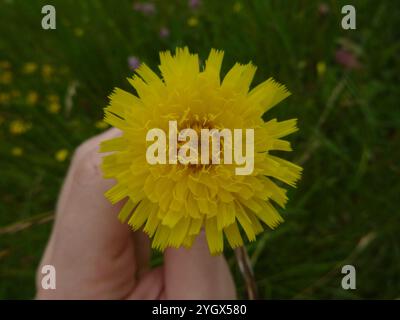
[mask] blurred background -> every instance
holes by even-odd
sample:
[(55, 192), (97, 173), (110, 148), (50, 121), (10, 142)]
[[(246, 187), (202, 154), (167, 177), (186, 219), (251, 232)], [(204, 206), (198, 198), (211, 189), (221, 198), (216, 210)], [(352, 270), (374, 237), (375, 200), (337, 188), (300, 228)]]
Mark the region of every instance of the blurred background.
[[(349, 2), (356, 7), (357, 30), (341, 29), (341, 8), (350, 1), (285, 0), (170, 0), (166, 1), (98, 0), (0, 0), (0, 299), (25, 299), (34, 297), (34, 275), (51, 229), (56, 199), (73, 151), (82, 141), (108, 128), (102, 119), (108, 96), (115, 86), (131, 91), (126, 79), (142, 61), (156, 69), (159, 51), (186, 45), (205, 59), (211, 47), (225, 50), (224, 72), (236, 61), (245, 63), (251, 60), (258, 68), (254, 85), (271, 76), (286, 85), (293, 94), (264, 117), (277, 119), (298, 118), (300, 131), (289, 138), (296, 150), (284, 157), (304, 166), (304, 175), (297, 189), (290, 191), (288, 208), (281, 213), (287, 221), (274, 231), (267, 231), (248, 247), (261, 299), (365, 299), (400, 298), (400, 240), (399, 183), (400, 169), (399, 48), (400, 6), (394, 2), (366, 0)], [(341, 269), (344, 264), (354, 265), (357, 271), (357, 290), (343, 290)], [(57, 30), (43, 30), (41, 8), (48, 3), (56, 7)], [(235, 277), (240, 297), (245, 297), (245, 287), (231, 250), (227, 249), (226, 254)], [(156, 254), (152, 264), (161, 264), (161, 257)]]

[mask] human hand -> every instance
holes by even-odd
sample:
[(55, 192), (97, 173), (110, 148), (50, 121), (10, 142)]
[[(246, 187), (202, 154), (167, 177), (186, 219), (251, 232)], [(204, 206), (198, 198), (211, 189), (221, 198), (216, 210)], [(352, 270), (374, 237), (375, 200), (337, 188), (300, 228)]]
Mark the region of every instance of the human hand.
[[(120, 134), (117, 129), (111, 129), (87, 141), (77, 149), (62, 188), (58, 202), (53, 230), (37, 273), (37, 299), (232, 299), (236, 298), (235, 287), (224, 256), (210, 256), (204, 235), (199, 236), (191, 249), (167, 249), (164, 254), (164, 264), (160, 267), (150, 270), (149, 266), (150, 252), (150, 243), (146, 234), (139, 232), (133, 232), (127, 224), (120, 223), (117, 218), (121, 206), (113, 206), (104, 198), (104, 192), (112, 186), (113, 181), (103, 179), (99, 167), (102, 155), (98, 153), (99, 142)], [(42, 275), (40, 271), (43, 265), (53, 265), (56, 270), (56, 290), (44, 290), (41, 285)]]

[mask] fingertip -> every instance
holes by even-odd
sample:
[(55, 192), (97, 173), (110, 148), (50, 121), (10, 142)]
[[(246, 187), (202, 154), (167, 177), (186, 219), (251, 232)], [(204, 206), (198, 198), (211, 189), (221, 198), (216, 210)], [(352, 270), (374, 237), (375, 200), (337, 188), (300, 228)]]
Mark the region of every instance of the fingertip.
[(191, 249), (181, 248), (177, 249), (171, 248), (167, 249), (164, 255), (164, 263), (166, 287), (166, 297), (169, 299), (236, 299), (236, 291), (232, 276), (225, 258), (223, 255), (212, 256), (209, 251), (204, 231), (197, 237)]
[(163, 280), (164, 274), (162, 267), (158, 267), (148, 272), (143, 276), (134, 289), (133, 293), (128, 297), (128, 300), (155, 300), (160, 299), (161, 295), (162, 295), (164, 279)]

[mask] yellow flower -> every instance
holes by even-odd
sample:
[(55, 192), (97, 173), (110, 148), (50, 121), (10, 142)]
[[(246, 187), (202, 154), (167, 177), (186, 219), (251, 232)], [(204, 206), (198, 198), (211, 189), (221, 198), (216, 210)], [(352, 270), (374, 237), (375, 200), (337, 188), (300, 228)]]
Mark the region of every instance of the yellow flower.
[(75, 28), (74, 31), (75, 36), (78, 37), (82, 37), (84, 34), (84, 30), (81, 28)]
[(64, 162), (67, 158), (69, 154), (69, 151), (66, 149), (62, 149), (58, 151), (55, 154), (55, 159), (59, 162)]
[(10, 94), (5, 92), (1, 92), (0, 95), (0, 103), (5, 104), (7, 104), (10, 100)]
[(22, 71), (22, 73), (26, 74), (30, 74), (34, 73), (37, 69), (38, 67), (36, 63), (32, 62), (27, 62), (29, 63), (24, 64)]
[(0, 83), (3, 84), (10, 84), (12, 81), (13, 75), (11, 71), (7, 71), (2, 73), (1, 72), (0, 79)]
[(42, 66), (42, 74), (43, 78), (48, 79), (46, 80), (50, 79), (54, 72), (54, 70), (52, 66), (48, 64), (46, 64)]
[(323, 76), (325, 74), (326, 70), (326, 66), (325, 62), (321, 61), (319, 61), (316, 66), (316, 68), (318, 76)]
[(47, 108), (50, 113), (54, 114), (59, 113), (60, 109), (61, 109), (61, 105), (57, 102), (51, 102), (48, 107), (49, 108)]
[(10, 129), (10, 133), (14, 135), (18, 135), (22, 134), (26, 132), (31, 128), (31, 124), (22, 120), (13, 120), (10, 124), (9, 131)]
[(95, 127), (98, 129), (105, 129), (109, 127), (109, 125), (105, 122), (103, 120), (99, 120), (101, 121), (97, 121), (95, 124)]
[[(114, 178), (117, 182), (105, 195), (113, 203), (128, 198), (119, 215), (120, 221), (126, 221), (135, 230), (142, 228), (152, 239), (152, 247), (161, 250), (170, 247), (191, 246), (195, 238), (204, 226), (209, 249), (213, 255), (223, 252), (224, 235), (232, 248), (244, 245), (240, 227), (250, 242), (264, 229), (263, 223), (273, 229), (283, 221), (273, 202), (283, 208), (287, 201), (286, 190), (274, 182), (277, 180), (294, 187), (301, 174), (302, 168), (273, 154), (276, 150), (291, 151), (290, 143), (280, 138), (297, 131), (296, 119), (278, 122), (275, 118), (264, 123), (262, 116), (268, 110), (290, 95), (286, 88), (270, 78), (251, 90), (250, 86), (257, 67), (250, 63), (245, 65), (235, 64), (221, 82), (219, 75), (224, 52), (212, 49), (204, 69), (200, 69), (198, 55), (189, 53), (187, 48), (177, 48), (174, 56), (169, 51), (160, 53), (162, 79), (144, 64), (135, 70), (136, 74), (129, 81), (136, 91), (138, 96), (117, 88), (110, 97), (110, 104), (105, 110), (105, 122), (122, 130), (122, 136), (101, 142), (100, 152), (114, 152), (103, 157), (102, 170), (105, 178)], [(197, 132), (201, 129), (254, 129), (254, 169), (250, 175), (235, 175), (235, 166), (222, 164), (149, 164), (146, 158), (148, 143), (145, 139), (150, 128), (159, 128), (167, 132), (170, 120), (179, 123), (178, 130), (190, 128)]]
[(233, 7), (233, 11), (238, 13), (239, 12), (242, 10), (242, 4), (238, 1), (236, 2), (235, 3)]
[(190, 17), (187, 22), (188, 26), (193, 27), (197, 26), (199, 22), (197, 18), (195, 17)]
[(11, 91), (11, 96), (14, 97), (20, 97), (21, 95), (20, 91), (15, 89)]
[(0, 62), (0, 69), (7, 69), (11, 68), (11, 63), (8, 61), (3, 60), (1, 61)]
[(47, 96), (47, 100), (49, 101), (49, 104), (47, 108), (49, 112), (54, 114), (59, 113), (60, 109), (61, 111), (60, 99), (58, 95), (54, 94), (51, 94)]
[(47, 96), (47, 100), (50, 102), (59, 102), (60, 100), (59, 96), (55, 94), (51, 94)]
[(29, 91), (26, 97), (26, 103), (31, 106), (34, 106), (37, 102), (39, 98), (39, 96), (37, 92), (33, 91)]
[(13, 156), (18, 157), (22, 155), (23, 153), (23, 149), (19, 147), (14, 147), (13, 149), (12, 147), (11, 153)]

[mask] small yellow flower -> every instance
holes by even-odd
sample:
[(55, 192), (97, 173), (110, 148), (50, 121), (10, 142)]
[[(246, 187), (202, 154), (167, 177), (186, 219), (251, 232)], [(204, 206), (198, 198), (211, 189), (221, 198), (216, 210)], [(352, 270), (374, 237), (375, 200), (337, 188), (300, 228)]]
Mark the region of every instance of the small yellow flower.
[(29, 63), (24, 64), (22, 71), (22, 73), (26, 74), (30, 74), (34, 73), (37, 69), (38, 67), (36, 63), (32, 62), (27, 62)]
[(0, 95), (0, 103), (3, 104), (7, 104), (10, 100), (10, 94), (5, 92), (1, 92)]
[(55, 159), (59, 162), (64, 162), (67, 158), (69, 154), (69, 151), (66, 149), (62, 149), (58, 151), (55, 154)]
[(18, 157), (22, 155), (23, 155), (23, 149), (19, 147), (14, 147), (13, 149), (12, 147), (11, 153), (13, 156)]
[(233, 11), (237, 13), (241, 11), (242, 9), (242, 4), (238, 1), (236, 2), (235, 3), (233, 7)]
[(95, 123), (95, 127), (98, 129), (102, 129), (101, 130), (105, 129), (109, 127), (109, 124), (103, 121), (104, 120), (100, 120)]
[(197, 26), (199, 22), (197, 18), (195, 17), (190, 17), (187, 22), (188, 26), (193, 27)]
[(34, 106), (37, 102), (39, 98), (39, 96), (37, 92), (33, 91), (29, 91), (26, 97), (26, 103), (30, 106)]
[(42, 76), (46, 79), (50, 79), (54, 72), (54, 70), (52, 66), (48, 64), (46, 64), (42, 66)]
[(11, 68), (11, 63), (9, 61), (3, 60), (1, 61), (0, 62), (0, 69), (7, 69)]
[(7, 72), (3, 72), (0, 76), (0, 83), (2, 84), (6, 84), (6, 85), (11, 83), (12, 81), (13, 75), (11, 71), (5, 71)]
[(47, 100), (50, 102), (59, 102), (60, 100), (59, 96), (55, 94), (51, 94), (47, 96)]
[(54, 114), (59, 113), (59, 112), (61, 108), (61, 106), (59, 102), (51, 102), (48, 107), (49, 108), (47, 108), (50, 113)]
[(84, 34), (84, 30), (81, 28), (78, 27), (74, 29), (74, 33), (76, 37), (82, 37)]
[(21, 94), (19, 90), (14, 89), (14, 90), (11, 91), (11, 96), (16, 98), (21, 96)]
[(10, 124), (9, 131), (10, 129), (10, 133), (14, 135), (18, 135), (22, 134), (26, 132), (31, 128), (31, 124), (22, 120), (13, 120)]
[(326, 63), (322, 61), (319, 61), (316, 66), (316, 68), (318, 76), (322, 77), (325, 74), (326, 70), (327, 66), (326, 68)]

